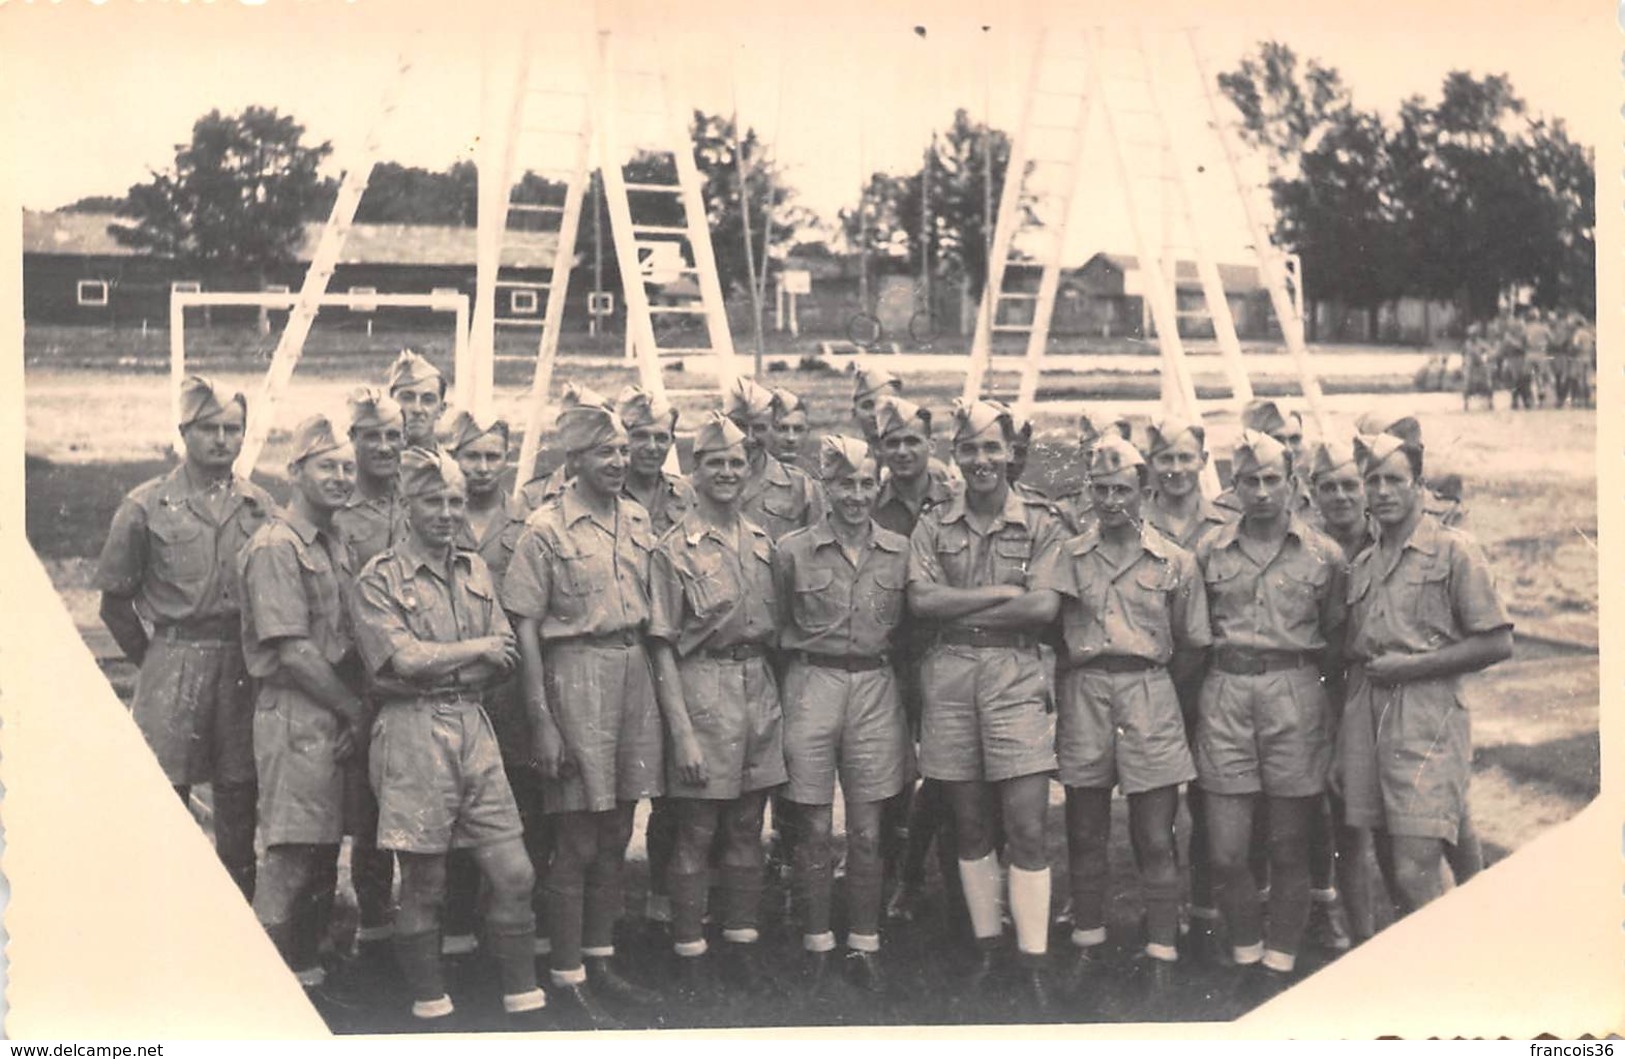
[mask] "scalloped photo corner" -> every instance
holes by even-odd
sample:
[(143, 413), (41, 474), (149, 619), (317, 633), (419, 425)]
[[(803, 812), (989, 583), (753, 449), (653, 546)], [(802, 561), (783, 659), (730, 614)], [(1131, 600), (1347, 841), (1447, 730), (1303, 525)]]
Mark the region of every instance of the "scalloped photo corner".
[[(935, 849), (919, 842), (920, 881), (881, 923), (887, 994), (847, 989), (835, 1007), (805, 989), (794, 858), (775, 849), (762, 906), (761, 963), (787, 990), (778, 1000), (732, 993), (700, 1015), (672, 1001), (618, 1012), (626, 1030), (750, 1030), (779, 1036), (982, 1035), (1187, 1037), (1572, 1036), (1625, 1032), (1625, 808), (1618, 788), (1625, 661), (1600, 646), (1620, 639), (1625, 432), (1620, 361), (1625, 133), (1621, 22), (1597, 2), (1378, 4), (1323, 12), (1285, 3), (1188, 5), (1141, 24), (1061, 3), (701, 3), (676, 16), (650, 1), (548, 9), (274, 2), (251, 7), (13, 6), (0, 47), (8, 167), (0, 170), (0, 357), (7, 464), (1, 479), (0, 708), (7, 1038), (25, 1039), (309, 1038), (411, 1029), (411, 996), (390, 959), (358, 972), (357, 908), (347, 839), (322, 954), (333, 989), (302, 989), (215, 852), (211, 785), (179, 798), (130, 713), (138, 674), (104, 620), (98, 572), (115, 513), (132, 490), (175, 469), (181, 376), (201, 371), (248, 398), (244, 466), (279, 505), (289, 498), (295, 424), (320, 411), (342, 426), (357, 386), (383, 387), (402, 348), (445, 375), (447, 407), (512, 427), (502, 486), (529, 510), (569, 481), (552, 422), (565, 386), (612, 396), (635, 383), (669, 398), (677, 417), (670, 466), (692, 471), (693, 432), (738, 375), (774, 389), (773, 458), (816, 479), (820, 437), (875, 432), (855, 403), (879, 369), (936, 418), (932, 488), (966, 489), (947, 442), (950, 404), (964, 393), (1004, 401), (1028, 426), (1021, 489), (1059, 521), (1086, 511), (1080, 413), (1148, 449), (1168, 413), (1203, 423), (1199, 486), (1220, 521), (1248, 398), (1274, 402), (1278, 433), (1332, 453), (1359, 434), (1424, 433), (1428, 511), (1471, 535), (1514, 630), (1513, 656), (1460, 682), (1471, 729), (1468, 817), (1442, 898), (1400, 917), (1367, 844), (1349, 855), (1376, 898), (1349, 923), (1317, 908), (1289, 988), (1266, 996), (1200, 952), (1186, 892), (1173, 983), (1151, 1004), (1135, 956), (1147, 939), (1125, 799), (1113, 798), (1104, 972), (1088, 990), (1063, 989), (1075, 935), (1062, 786), (1050, 784), (1052, 1010), (1003, 994), (950, 1004), (969, 967)], [(614, 950), (626, 977), (655, 990), (672, 986), (672, 943), (651, 887), (648, 803), (638, 805)], [(509, 1032), (489, 937), (442, 962), (461, 1033)], [(230, 154), (226, 142), (274, 144), (290, 164), (235, 192), (212, 230), (199, 172)], [(834, 889), (837, 929), (853, 882), (842, 855)], [(1190, 823), (1183, 801), (1175, 822), (1184, 888)], [(667, 515), (694, 501), (689, 486), (672, 486)]]

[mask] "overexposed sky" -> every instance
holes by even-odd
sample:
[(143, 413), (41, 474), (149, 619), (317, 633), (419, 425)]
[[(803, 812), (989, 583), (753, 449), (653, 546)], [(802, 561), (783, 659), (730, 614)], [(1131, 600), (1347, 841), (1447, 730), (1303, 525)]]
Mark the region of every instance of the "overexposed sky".
[[(88, 194), (116, 194), (168, 164), (196, 118), (213, 107), (232, 112), (252, 103), (274, 106), (303, 120), (312, 136), (345, 147), (361, 137), (411, 25), (424, 26), (397, 120), (385, 130), (382, 158), (436, 169), (474, 155), (479, 131), (482, 65), (497, 79), (502, 55), (520, 39), (519, 8), (498, 4), (430, 5), (394, 0), (168, 3), (115, 0), (103, 6), (69, 2), (0, 5), (0, 75), (13, 128), (10, 181), (24, 207), (52, 208)], [(708, 110), (737, 110), (773, 145), (802, 203), (829, 219), (855, 199), (864, 169), (913, 169), (933, 125), (945, 125), (958, 105), (1007, 129), (1017, 124), (1035, 26), (1062, 13), (1077, 25), (1122, 11), (1081, 5), (821, 2), (656, 4), (648, 0), (601, 6), (606, 21), (657, 34), (692, 102)], [(1224, 9), (1202, 4), (1168, 23), (1197, 25), (1212, 68), (1227, 69), (1259, 39), (1275, 38), (1342, 71), (1359, 104), (1391, 112), (1410, 94), (1434, 95), (1448, 70), (1507, 74), (1533, 109), (1567, 120), (1573, 137), (1592, 145), (1617, 132), (1622, 93), (1616, 67), (1620, 38), (1610, 5), (1600, 0), (1459, 4), (1369, 2), (1323, 13), (1302, 1)], [(1085, 152), (1086, 202), (1073, 244), (1129, 250), (1120, 192), (1096, 124)], [(1163, 65), (1172, 92), (1185, 92), (1181, 121), (1197, 120), (1195, 82), (1183, 53), (1169, 51)], [(1215, 218), (1209, 240), (1240, 246), (1241, 223), (1233, 207), (1202, 207)], [(558, 7), (580, 18), (581, 2)]]

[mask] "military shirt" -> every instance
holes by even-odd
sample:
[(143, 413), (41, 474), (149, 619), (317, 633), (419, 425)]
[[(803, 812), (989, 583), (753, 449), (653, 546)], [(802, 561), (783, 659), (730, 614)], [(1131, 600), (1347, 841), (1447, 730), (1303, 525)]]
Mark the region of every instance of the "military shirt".
[(534, 478), (523, 485), (520, 490), (520, 500), (527, 512), (536, 510), (549, 501), (561, 495), (570, 481), (564, 465), (560, 465), (545, 477)]
[(1230, 522), (1208, 535), (1198, 546), (1195, 554), (1204, 578), (1215, 645), (1250, 650), (1318, 651), (1342, 637), (1346, 614), (1346, 566), (1340, 546), (1293, 515), (1277, 554), (1262, 568), (1243, 549), (1239, 538), (1240, 520)]
[[(1232, 486), (1222, 491), (1211, 503), (1226, 520), (1238, 519), (1244, 513), (1244, 505)], [(1293, 475), (1293, 494), (1289, 504), (1290, 508), (1295, 515), (1302, 516), (1315, 509), (1313, 498), (1309, 485), (1303, 480)]]
[(772, 568), (773, 542), (767, 531), (742, 517), (739, 521), (739, 540), (707, 523), (691, 510), (660, 539), (651, 559), (649, 637), (670, 642), (682, 658), (701, 648), (720, 649), (745, 644), (772, 645), (778, 608)]
[(946, 473), (937, 474), (928, 466), (926, 474), (926, 487), (918, 502), (912, 502), (897, 490), (893, 476), (888, 472), (883, 474), (877, 499), (872, 516), (875, 522), (889, 531), (907, 536), (911, 533), (924, 512), (950, 501), (963, 486), (956, 486)]
[(640, 502), (648, 513), (651, 527), (656, 539), (663, 535), (693, 507), (695, 502), (693, 488), (684, 477), (662, 472), (648, 503), (644, 502), (632, 492), (629, 485), (622, 490), (621, 497)]
[(529, 516), (501, 591), (505, 606), (512, 613), (538, 621), (543, 641), (641, 629), (649, 619), (650, 558), (656, 543), (647, 513), (636, 501), (618, 498), (613, 512), (606, 520), (593, 513), (581, 500), (574, 486)]
[(1145, 523), (1153, 527), (1167, 540), (1188, 551), (1193, 550), (1202, 538), (1227, 522), (1229, 518), (1225, 512), (1204, 496), (1200, 498), (1196, 514), (1182, 535), (1172, 532), (1170, 515), (1158, 502), (1157, 494), (1153, 493), (1145, 499), (1141, 511)]
[(1206, 594), (1194, 557), (1146, 524), (1140, 530), (1140, 550), (1124, 566), (1117, 568), (1102, 549), (1098, 527), (1069, 540), (1051, 554), (1039, 576), (1063, 596), (1062, 629), (1069, 659), (1078, 664), (1103, 656), (1141, 657), (1165, 667), (1176, 650), (1202, 648), (1212, 643)]
[(1513, 626), (1497, 594), (1487, 560), (1479, 546), (1463, 532), (1443, 526), (1425, 513), (1392, 563), (1377, 546), (1365, 549), (1352, 563), (1348, 581), (1348, 656), (1363, 662), (1386, 653), (1414, 654), (1433, 650), (1475, 635)]
[(827, 518), (816, 525), (788, 533), (775, 547), (773, 566), (780, 612), (780, 648), (834, 656), (877, 657), (890, 651), (892, 636), (903, 617), (908, 558), (908, 540), (874, 523), (856, 567), (845, 552)]
[(408, 532), (406, 503), (392, 487), (386, 494), (373, 498), (366, 498), (357, 493), (349, 505), (334, 513), (333, 526), (351, 552), (358, 567), (363, 566), (380, 552), (406, 539)]
[[(951, 587), (968, 588), (996, 585), (1014, 585), (1029, 591), (1054, 587), (1037, 576), (1051, 567), (1045, 553), (1059, 548), (1066, 533), (1048, 504), (1029, 500), (1008, 489), (1005, 504), (984, 533), (973, 527), (967, 515), (965, 495), (956, 495), (949, 503), (925, 513), (912, 534), (908, 582), (944, 584)], [(975, 625), (975, 613), (947, 622), (951, 625)]]
[(1070, 535), (1085, 533), (1097, 523), (1092, 492), (1086, 484), (1083, 488), (1062, 495), (1053, 502), (1059, 516)]
[(192, 488), (184, 464), (137, 487), (122, 501), (115, 514), (99, 559), (94, 588), (115, 597), (132, 597), (139, 616), (158, 625), (237, 617), (240, 605), (237, 560), (240, 551), (276, 508), (266, 490), (234, 475), (226, 484), (219, 516), (212, 512), (203, 491)]
[(337, 666), (353, 651), (354, 641), (351, 619), (345, 601), (354, 573), (351, 554), (338, 535), (317, 526), (295, 511), (284, 510), (274, 513), (239, 555), (239, 577), (244, 589), (245, 606), (242, 611), (243, 649), (249, 675), (262, 680), (275, 677), (281, 668), (275, 641), (286, 638), (306, 638), (329, 664)]
[(469, 663), (455, 672), (417, 682), (410, 681), (395, 673), (390, 662), (401, 649), (416, 643), (452, 643), (512, 632), (486, 565), (476, 552), (452, 549), (449, 571), (438, 558), (423, 554), (410, 537), (379, 554), (362, 569), (350, 599), (352, 623), (371, 689), (383, 697), (414, 697), (429, 690), (459, 686), (481, 691), (501, 678), (498, 669), (484, 661)]
[(741, 515), (767, 531), (774, 541), (794, 529), (814, 524), (825, 516), (825, 502), (822, 488), (804, 472), (768, 456), (760, 472), (749, 477), (742, 490), (739, 509)]
[(478, 552), (485, 561), (494, 584), (501, 590), (505, 575), (523, 531), (528, 512), (521, 501), (505, 494), (500, 503), (500, 508), (487, 526), (481, 539), (476, 539), (472, 523), (466, 520), (453, 545), (459, 549)]

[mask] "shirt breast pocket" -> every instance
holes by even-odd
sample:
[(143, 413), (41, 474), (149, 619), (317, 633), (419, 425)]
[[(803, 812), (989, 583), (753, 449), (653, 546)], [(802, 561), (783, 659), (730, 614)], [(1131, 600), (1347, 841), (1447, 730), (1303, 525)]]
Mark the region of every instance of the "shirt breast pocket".
[(839, 619), (840, 603), (834, 597), (834, 571), (813, 569), (809, 570), (797, 570), (794, 587), (794, 608), (797, 625), (805, 632), (813, 632), (825, 630), (835, 625)]
[(310, 612), (308, 618), (314, 644), (329, 663), (338, 663), (348, 651), (350, 644), (338, 585), (331, 561), (325, 553), (318, 551), (304, 551), (298, 555), (307, 602)]
[(998, 537), (992, 543), (992, 576), (995, 584), (1025, 587), (1031, 557), (1032, 541), (1027, 537), (1012, 538)]
[(1440, 642), (1456, 637), (1456, 624), (1450, 590), (1450, 571), (1447, 564), (1440, 562), (1408, 565), (1404, 573), (1405, 586), (1414, 603), (1414, 619), (1428, 632), (1430, 641)]
[(208, 527), (198, 521), (179, 514), (169, 514), (153, 519), (149, 526), (154, 539), (153, 556), (159, 576), (182, 583), (206, 578), (214, 562), (214, 548)]
[(791, 529), (798, 528), (804, 523), (805, 507), (797, 503), (794, 497), (773, 494), (763, 498), (761, 505), (763, 520), (769, 524), (762, 526), (776, 538)]
[(871, 602), (875, 619), (882, 626), (890, 627), (898, 624), (902, 616), (906, 577), (903, 568), (876, 571)]
[(1159, 635), (1165, 632), (1168, 626), (1168, 602), (1170, 594), (1178, 587), (1179, 577), (1170, 564), (1159, 563), (1136, 572), (1132, 582), (1133, 588), (1128, 594), (1127, 602), (1138, 623)]
[(575, 552), (560, 553), (558, 565), (558, 585), (561, 595), (577, 598), (591, 596), (606, 589), (604, 568), (609, 558), (590, 548), (578, 548)]
[(968, 540), (958, 535), (944, 535), (936, 543), (936, 552), (945, 583), (954, 587), (971, 587), (971, 572), (970, 567), (971, 553)]
[(680, 575), (689, 604), (698, 618), (707, 619), (726, 609), (736, 597), (734, 579), (730, 572), (726, 570), (720, 557), (712, 557), (696, 563), (693, 569), (683, 571)]
[(1302, 617), (1316, 613), (1331, 571), (1323, 565), (1312, 567), (1289, 566), (1274, 576), (1273, 585), (1290, 614)]

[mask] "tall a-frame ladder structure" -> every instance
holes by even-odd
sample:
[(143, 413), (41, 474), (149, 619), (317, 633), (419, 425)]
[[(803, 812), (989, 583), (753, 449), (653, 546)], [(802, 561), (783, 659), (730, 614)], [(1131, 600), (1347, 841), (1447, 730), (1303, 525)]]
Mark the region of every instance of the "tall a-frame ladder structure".
[[(639, 56), (641, 42), (595, 28), (563, 32), (556, 26), (522, 38), (514, 87), (507, 106), (489, 111), (502, 116), (503, 128), (487, 127), (481, 178), (480, 248), (471, 342), (477, 357), (492, 358), (499, 297), (509, 291), (547, 292), (519, 462), (521, 485), (536, 462), (556, 360), (584, 196), (596, 154), (621, 277), (629, 333), (643, 387), (665, 395), (661, 361), (678, 356), (713, 364), (720, 391), (738, 372), (686, 117), (675, 104), (671, 73), (658, 60)], [(526, 259), (525, 249), (551, 246), (547, 280), (540, 282), (504, 278), (504, 269)], [(537, 203), (523, 198), (522, 175), (534, 174), (565, 185), (563, 201)], [(635, 162), (635, 179), (628, 179), (628, 162)]]
[[(1159, 346), (1165, 410), (1196, 418), (1201, 416), (1178, 321), (1198, 314), (1211, 320), (1236, 403), (1252, 399), (1253, 393), (1216, 260), (1207, 242), (1192, 145), (1171, 119), (1175, 106), (1197, 104), (1221, 147), (1232, 185), (1247, 223), (1255, 255), (1312, 414), (1321, 419), (1322, 389), (1308, 367), (1301, 318), (1287, 289), (1284, 256), (1270, 241), (1268, 216), (1255, 202), (1193, 29), (1183, 31), (1183, 44), (1202, 86), (1201, 101), (1173, 100), (1152, 35), (1147, 30), (1064, 29), (1046, 26), (1036, 36), (1018, 132), (1013, 142), (964, 391), (968, 399), (982, 393), (996, 334), (1025, 335), (1025, 357), (1015, 410), (1028, 416), (1035, 403), (1069, 231), (1076, 223), (1084, 146), (1091, 117), (1097, 113), (1120, 183)], [(1175, 273), (1180, 259), (1195, 259), (1207, 312), (1181, 312), (1175, 292)]]

